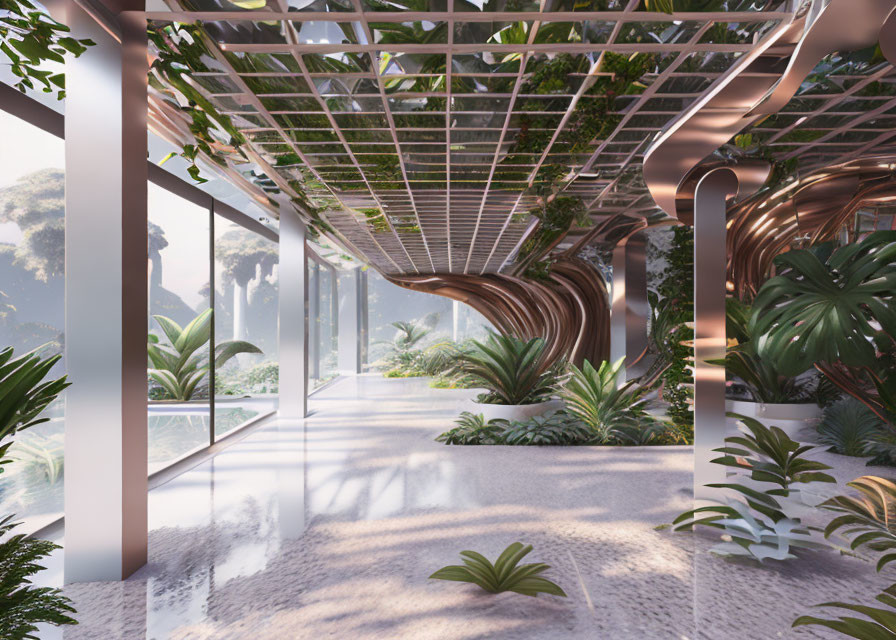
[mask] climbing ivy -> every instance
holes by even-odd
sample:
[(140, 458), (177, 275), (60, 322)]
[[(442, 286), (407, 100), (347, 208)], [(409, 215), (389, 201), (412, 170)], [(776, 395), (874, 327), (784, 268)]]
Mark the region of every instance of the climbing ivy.
[(96, 43), (88, 39), (78, 39), (65, 35), (70, 32), (69, 27), (53, 19), (44, 11), (26, 0), (0, 0), (0, 50), (9, 60), (11, 73), (19, 79), (14, 86), (24, 93), (28, 89), (35, 90), (38, 84), (44, 93), (56, 93), (57, 99), (62, 100), (65, 96), (65, 74), (61, 72), (56, 73), (41, 67), (48, 63), (64, 64), (66, 54), (78, 57)]
[(693, 357), (693, 348), (683, 343), (693, 340), (693, 329), (685, 325), (694, 321), (694, 255), (693, 228), (686, 226), (675, 226), (673, 230), (671, 246), (663, 255), (668, 265), (661, 274), (656, 296), (652, 296), (654, 324), (652, 328), (652, 341), (659, 351), (657, 355), (669, 364), (662, 376), (664, 383), (663, 397), (669, 404), (668, 414), (683, 437), (690, 443), (693, 439), (693, 418), (689, 404), (692, 394), (693, 378), (688, 367)]
[(202, 59), (210, 56), (198, 26), (178, 23), (151, 25), (148, 30), (149, 40), (154, 44), (158, 54), (151, 66), (150, 85), (173, 99), (190, 119), (189, 128), (195, 139), (195, 144), (185, 144), (180, 153), (172, 152), (161, 163), (178, 154), (189, 162), (188, 173), (198, 183), (208, 182), (200, 174), (196, 161), (200, 151), (217, 164), (226, 166), (226, 156), (236, 156), (241, 162), (249, 162), (241, 148), (246, 140), (233, 124), (229, 116), (221, 114), (215, 107), (186, 77), (193, 72), (211, 71)]

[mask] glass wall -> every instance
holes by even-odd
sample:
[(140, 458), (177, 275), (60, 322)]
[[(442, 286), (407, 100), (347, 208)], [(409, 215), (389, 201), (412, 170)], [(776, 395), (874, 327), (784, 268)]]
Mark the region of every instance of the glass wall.
[(312, 390), (337, 377), (337, 336), (338, 300), (336, 292), (337, 280), (335, 268), (322, 259), (308, 257), (309, 339), (309, 379)]
[[(209, 211), (150, 183), (148, 190), (149, 244), (149, 293), (148, 346), (150, 358), (148, 380), (150, 405), (148, 417), (149, 471), (153, 472), (199, 447), (209, 445), (210, 436), (209, 379), (209, 330), (211, 321), (209, 302), (210, 251), (209, 246)], [(191, 348), (177, 349), (175, 344), (183, 333), (196, 337)], [(171, 365), (172, 357), (187, 359), (187, 364), (181, 367)]]
[(214, 218), (215, 288), (215, 313), (216, 375), (215, 432), (218, 437), (231, 431), (264, 410), (273, 410), (279, 382), (278, 351), (278, 267), (279, 257), (278, 244), (216, 214)]
[[(62, 353), (64, 324), (64, 144), (60, 139), (0, 110), (0, 350), (12, 346), (18, 355), (39, 347), (44, 356)], [(13, 514), (35, 528), (58, 517), (63, 509), (64, 400), (60, 397), (43, 413), (50, 421), (21, 432), (8, 453), (13, 460), (0, 475), (0, 515)], [(57, 378), (65, 374), (64, 362), (59, 361), (47, 379)]]
[(462, 341), (468, 338), (483, 338), (491, 325), (483, 316), (468, 306), (437, 295), (413, 291), (393, 284), (372, 270), (368, 270), (368, 314), (369, 342), (368, 363), (371, 368), (388, 368), (390, 355), (397, 338), (406, 334), (394, 323), (410, 323), (421, 329), (414, 334), (422, 336), (414, 346), (420, 348), (447, 340)]

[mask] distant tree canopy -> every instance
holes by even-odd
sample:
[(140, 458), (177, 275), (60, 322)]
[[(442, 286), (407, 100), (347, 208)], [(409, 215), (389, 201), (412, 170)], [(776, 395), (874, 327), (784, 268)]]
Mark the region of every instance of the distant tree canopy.
[(224, 266), (223, 276), (225, 280), (244, 286), (256, 276), (256, 265), (261, 265), (262, 274), (270, 273), (273, 267), (278, 261), (278, 246), (256, 234), (244, 229), (234, 229), (223, 234), (215, 243), (215, 259)]
[(64, 174), (62, 170), (49, 168), (34, 172), (19, 179), (15, 185), (0, 190), (0, 222), (14, 222), (23, 233), (23, 241), (16, 249), (15, 264), (32, 272), (37, 279), (45, 281), (52, 276), (62, 276), (64, 272), (64, 247), (65, 243), (64, 226)]

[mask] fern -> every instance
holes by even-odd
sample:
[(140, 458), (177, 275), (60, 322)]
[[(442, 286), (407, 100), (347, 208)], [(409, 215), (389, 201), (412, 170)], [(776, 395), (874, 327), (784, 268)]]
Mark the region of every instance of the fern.
[[(75, 612), (70, 600), (62, 595), (59, 589), (32, 586), (30, 578), (45, 568), (38, 562), (60, 547), (52, 542), (31, 538), (18, 533), (0, 543), (0, 639), (36, 639), (37, 624), (69, 625), (78, 623), (69, 614)], [(12, 515), (0, 521), (0, 539), (4, 538), (19, 524), (11, 523)]]
[(867, 407), (859, 401), (852, 398), (848, 398), (825, 409), (822, 420), (817, 427), (818, 435), (818, 440), (821, 444), (829, 446), (831, 451), (842, 455), (853, 456), (866, 456), (869, 452), (869, 446), (874, 440), (875, 436), (884, 432), (886, 428), (884, 422)]

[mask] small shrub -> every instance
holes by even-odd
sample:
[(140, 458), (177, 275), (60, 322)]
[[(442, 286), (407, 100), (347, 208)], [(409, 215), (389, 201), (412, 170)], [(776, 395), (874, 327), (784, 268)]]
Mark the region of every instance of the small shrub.
[(456, 422), (458, 426), (438, 436), (435, 440), (450, 445), (478, 445), (501, 444), (503, 432), (507, 425), (506, 421), (499, 421), (495, 420), (486, 422), (482, 414), (475, 414), (464, 411)]
[(852, 456), (863, 456), (868, 455), (869, 446), (877, 435), (881, 433), (885, 428), (884, 422), (866, 406), (853, 398), (847, 398), (825, 409), (823, 417), (817, 428), (819, 442), (830, 447), (830, 451), (843, 455)]
[(586, 444), (594, 440), (594, 434), (587, 427), (564, 412), (556, 412), (548, 416), (535, 416), (524, 422), (512, 422), (501, 435), (505, 445), (567, 445)]
[(567, 597), (561, 587), (549, 580), (539, 575), (551, 567), (545, 563), (518, 564), (534, 548), (530, 545), (524, 546), (519, 542), (515, 542), (505, 549), (494, 564), (476, 551), (460, 551), (464, 565), (449, 565), (431, 574), (430, 579), (434, 579), (473, 583), (489, 593), (513, 592), (535, 597), (541, 592), (562, 597)]

